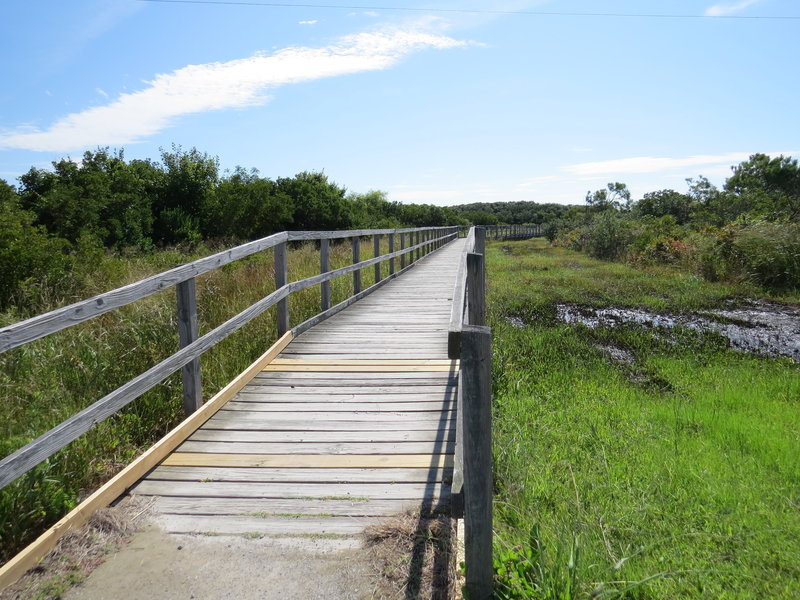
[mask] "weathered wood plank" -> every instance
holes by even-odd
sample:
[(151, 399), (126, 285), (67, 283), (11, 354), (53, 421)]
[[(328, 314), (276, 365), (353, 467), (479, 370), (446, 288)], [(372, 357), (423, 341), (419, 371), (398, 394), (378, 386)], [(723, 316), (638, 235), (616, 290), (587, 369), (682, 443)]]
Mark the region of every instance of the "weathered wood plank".
[(350, 402), (244, 402), (241, 401), (229, 402), (226, 406), (226, 410), (236, 410), (286, 413), (291, 412), (313, 412), (317, 413), (340, 412), (368, 412), (379, 414), (386, 412), (394, 412), (406, 414), (420, 412), (444, 412), (456, 409), (444, 400), (439, 401), (392, 403), (379, 401), (358, 403)]
[(412, 499), (440, 496), (443, 484), (437, 483), (315, 483), (303, 483), (223, 482), (160, 481), (147, 479), (137, 484), (132, 491), (138, 495), (179, 496), (185, 497), (264, 498), (329, 498), (334, 497), (342, 499), (353, 498)]
[(259, 423), (269, 426), (278, 426), (285, 422), (296, 422), (301, 419), (306, 421), (309, 425), (313, 423), (327, 423), (334, 427), (353, 422), (368, 423), (379, 420), (384, 423), (395, 422), (405, 422), (411, 419), (420, 422), (446, 422), (455, 418), (452, 414), (439, 411), (419, 411), (410, 416), (404, 412), (361, 412), (347, 411), (341, 412), (307, 413), (300, 415), (294, 412), (231, 411), (223, 408), (213, 418), (233, 422), (240, 422)]
[(250, 498), (160, 497), (156, 498), (153, 507), (155, 512), (169, 514), (203, 515), (284, 514), (330, 515), (347, 516), (383, 516), (399, 514), (411, 509), (418, 509), (427, 505), (428, 509), (447, 509), (447, 497), (446, 492), (443, 497), (433, 499), (433, 508), (430, 502), (424, 502), (420, 499), (355, 499), (351, 500), (331, 499), (278, 499)]
[(421, 366), (444, 366), (458, 368), (458, 361), (446, 359), (434, 360), (436, 359), (425, 359), (417, 360), (409, 359), (403, 360), (381, 359), (353, 360), (320, 359), (315, 360), (284, 358), (276, 358), (272, 364), (277, 365), (350, 365), (393, 366), (398, 365)]
[(449, 365), (359, 365), (355, 364), (343, 365), (301, 364), (293, 365), (282, 364), (278, 365), (268, 365), (263, 372), (279, 372), (286, 373), (291, 372), (330, 373), (427, 373), (442, 372), (447, 373), (453, 371), (453, 367)]
[(388, 469), (364, 468), (360, 469), (348, 468), (337, 468), (317, 469), (311, 468), (289, 469), (267, 468), (159, 466), (148, 475), (149, 480), (182, 481), (228, 481), (278, 483), (300, 483), (304, 482), (331, 483), (424, 483), (431, 481), (445, 481), (452, 471), (448, 469), (432, 468), (396, 468)]
[(192, 434), (190, 439), (195, 440), (216, 441), (249, 442), (257, 441), (266, 442), (366, 442), (425, 441), (444, 440), (451, 441), (455, 439), (455, 429), (445, 430), (409, 431), (307, 431), (300, 432), (286, 431), (274, 431), (218, 430), (202, 428)]
[(444, 455), (431, 456), (427, 455), (337, 455), (330, 456), (308, 455), (283, 455), (211, 454), (174, 452), (164, 459), (161, 465), (170, 466), (242, 467), (300, 468), (452, 468), (452, 456)]
[(441, 441), (423, 442), (288, 442), (243, 442), (221, 441), (198, 441), (188, 440), (180, 446), (179, 451), (184, 452), (220, 454), (275, 454), (312, 455), (379, 454), (383, 455), (398, 454), (452, 454), (454, 450), (454, 442)]
[(453, 394), (456, 388), (455, 384), (438, 384), (411, 386), (400, 386), (368, 385), (340, 387), (310, 386), (304, 386), (296, 387), (292, 385), (273, 383), (274, 384), (265, 383), (260, 385), (249, 386), (240, 394), (294, 395), (298, 397), (303, 396), (321, 394), (328, 396), (350, 396), (388, 394), (394, 395), (401, 394), (410, 395), (437, 394)]
[[(245, 430), (291, 431), (299, 432), (306, 431), (406, 431), (450, 430), (454, 428), (454, 420), (443, 422), (432, 420), (405, 420), (386, 421), (378, 420), (333, 422), (329, 421), (307, 421), (302, 419), (303, 415), (298, 415), (298, 421), (282, 421), (276, 422), (265, 420), (257, 421), (253, 418), (245, 418), (215, 417), (206, 424), (206, 428), (224, 430), (232, 429)], [(242, 413), (232, 412), (228, 414), (235, 416)]]

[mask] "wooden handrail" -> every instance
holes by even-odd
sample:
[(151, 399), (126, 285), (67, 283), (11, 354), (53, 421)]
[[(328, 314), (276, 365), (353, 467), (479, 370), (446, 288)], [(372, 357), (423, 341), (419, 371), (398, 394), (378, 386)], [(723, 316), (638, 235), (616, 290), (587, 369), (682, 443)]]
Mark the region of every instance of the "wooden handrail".
[[(14, 348), (177, 284), (193, 280), (196, 274), (214, 270), (213, 262), (220, 266), (267, 248), (283, 248), (287, 241), (337, 239), (365, 235), (432, 232), (430, 240), (333, 270), (327, 270), (327, 263), (321, 259), (321, 274), (296, 281), (282, 283), (276, 290), (207, 333), (195, 339), (196, 334), (183, 336), (180, 350), (0, 461), (0, 489), (27, 472), (100, 422), (106, 419), (178, 370), (198, 360), (202, 354), (272, 306), (279, 305), (278, 324), (288, 326), (288, 307), (286, 301), (290, 294), (314, 286), (379, 263), (443, 245), (458, 236), (456, 227), (379, 230), (359, 230), (343, 232), (318, 232), (319, 238), (308, 237), (312, 232), (284, 232), (182, 266), (119, 289), (10, 326), (0, 330), (0, 348)], [(321, 312), (315, 319), (321, 320), (342, 309), (346, 302)], [(352, 298), (359, 299), (390, 279), (385, 278)], [(199, 393), (199, 377), (189, 380), (194, 397)], [(193, 304), (182, 308), (190, 313), (194, 312)], [(194, 295), (183, 290), (185, 299)], [(405, 269), (415, 265), (413, 259)], [(185, 405), (188, 393), (185, 388)], [(91, 305), (98, 309), (89, 311)]]

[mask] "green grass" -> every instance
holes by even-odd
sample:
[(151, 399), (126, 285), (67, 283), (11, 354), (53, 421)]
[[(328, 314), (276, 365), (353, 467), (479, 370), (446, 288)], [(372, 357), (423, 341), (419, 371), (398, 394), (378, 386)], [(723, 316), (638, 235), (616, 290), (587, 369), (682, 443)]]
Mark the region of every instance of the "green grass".
[[(178, 350), (174, 289), (168, 290), (0, 355), (0, 457), (9, 454)], [(145, 449), (183, 419), (180, 374), (171, 377), (0, 492), (0, 563), (12, 556)], [(100, 256), (98, 264), (81, 276), (80, 293), (64, 296), (63, 289), (75, 290), (76, 282), (65, 288), (41, 286), (32, 302), (0, 314), (0, 326), (118, 287), (212, 253), (208, 248), (191, 252), (168, 250), (137, 257)], [(274, 290), (273, 255), (269, 250), (197, 277), (199, 330), (202, 335)], [(204, 398), (209, 398), (251, 363), (277, 339), (274, 309), (270, 309), (201, 357)], [(319, 274), (319, 251), (312, 243), (293, 247), (288, 254), (290, 281)], [(296, 325), (320, 312), (319, 285), (289, 296), (291, 326)], [(331, 246), (331, 269), (352, 264), (350, 240)], [(346, 275), (331, 282), (332, 303), (336, 304), (352, 294), (352, 275)], [(362, 270), (362, 290), (374, 283), (374, 267)], [(361, 260), (374, 256), (371, 240), (362, 240)], [(382, 264), (382, 277), (388, 276), (388, 263)], [(382, 252), (388, 252), (388, 241), (383, 239)]]
[[(719, 337), (678, 330), (668, 337), (631, 326), (592, 329), (555, 322), (555, 303), (566, 302), (594, 306), (635, 306), (674, 312), (717, 306), (722, 300), (758, 297), (757, 288), (712, 284), (672, 269), (637, 270), (548, 247), (539, 241), (491, 244), (488, 253), (490, 322), (494, 331), (494, 441), (498, 596), (517, 598), (783, 598), (800, 595), (800, 366), (787, 359), (768, 359), (730, 351)], [(636, 357), (632, 364), (614, 363), (599, 345), (621, 347)], [(505, 318), (510, 315), (523, 317), (529, 326), (514, 329)]]

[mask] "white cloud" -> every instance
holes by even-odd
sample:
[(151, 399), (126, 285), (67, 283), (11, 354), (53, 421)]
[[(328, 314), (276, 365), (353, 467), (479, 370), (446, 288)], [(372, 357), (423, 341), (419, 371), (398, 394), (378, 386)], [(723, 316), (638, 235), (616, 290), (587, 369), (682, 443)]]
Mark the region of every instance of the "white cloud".
[(99, 88), (95, 88), (96, 93), (104, 97), (105, 98), (109, 98), (109, 94), (103, 90), (104, 89), (97, 87)]
[[(589, 162), (570, 165), (562, 167), (563, 171), (579, 176), (591, 178), (606, 176), (616, 176), (620, 174), (653, 173), (695, 167), (727, 165), (728, 166), (747, 160), (752, 152), (734, 152), (720, 155), (700, 155), (681, 158), (637, 157), (595, 162)], [(783, 152), (781, 153), (768, 153), (772, 155), (782, 154), (787, 155), (797, 154), (795, 152)]]
[(32, 131), (24, 129), (0, 133), (0, 147), (59, 152), (108, 145), (116, 146), (135, 143), (160, 132), (181, 116), (217, 110), (263, 105), (268, 99), (268, 91), (283, 85), (354, 73), (387, 69), (409, 54), (428, 49), (444, 49), (465, 46), (466, 42), (413, 29), (399, 29), (345, 36), (333, 44), (322, 48), (290, 47), (269, 55), (261, 53), (245, 58), (226, 62), (190, 65), (170, 73), (156, 75), (146, 88), (139, 91), (122, 94), (108, 104), (67, 115), (45, 130)]
[(313, 25), (319, 22), (315, 19), (313, 20), (302, 20), (298, 22), (298, 24), (303, 25)]
[(762, 0), (743, 0), (733, 3), (719, 3), (710, 7), (705, 11), (705, 15), (713, 17), (724, 16), (739, 12), (761, 1)]

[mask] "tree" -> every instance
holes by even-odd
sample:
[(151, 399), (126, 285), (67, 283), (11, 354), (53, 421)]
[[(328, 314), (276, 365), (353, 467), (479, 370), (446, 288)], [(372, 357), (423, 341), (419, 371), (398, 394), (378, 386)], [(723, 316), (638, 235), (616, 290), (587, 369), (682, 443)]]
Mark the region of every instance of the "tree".
[(349, 204), (345, 198), (346, 189), (330, 182), (324, 173), (312, 172), (302, 172), (291, 178), (280, 178), (276, 180), (277, 190), (292, 199), (294, 205), (293, 224), (295, 228), (310, 230), (325, 230), (346, 229), (351, 226), (352, 218)]
[(154, 236), (161, 243), (173, 243), (183, 241), (198, 241), (204, 230), (210, 226), (213, 213), (208, 210), (212, 200), (211, 196), (218, 182), (219, 159), (200, 152), (195, 147), (185, 152), (180, 146), (172, 145), (172, 152), (161, 151), (164, 175), (162, 183), (159, 187), (153, 207), (155, 217)]
[(596, 211), (604, 211), (610, 209), (628, 209), (630, 205), (631, 196), (626, 184), (617, 182), (607, 184), (607, 188), (593, 192), (589, 191), (586, 195), (586, 203)]
[(764, 154), (758, 153), (736, 166), (732, 167), (733, 175), (727, 179), (724, 188), (728, 192), (747, 199), (751, 212), (776, 217), (800, 218), (800, 168), (796, 159), (782, 156), (771, 158)]
[(293, 202), (289, 196), (279, 191), (275, 182), (258, 176), (258, 171), (253, 169), (249, 172), (238, 166), (232, 174), (222, 179), (209, 200), (206, 216), (208, 220), (204, 227), (204, 234), (208, 237), (222, 237), (241, 240), (252, 240), (287, 229), (292, 222)]
[(678, 224), (684, 224), (689, 221), (691, 214), (693, 200), (692, 197), (686, 194), (682, 194), (670, 189), (666, 189), (658, 191), (646, 193), (642, 199), (635, 203), (633, 209), (637, 216), (641, 216), (650, 215), (656, 217), (662, 217), (668, 215), (673, 216)]

